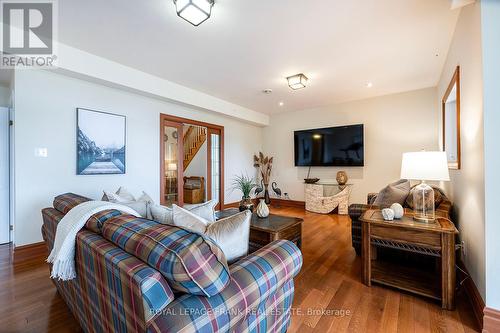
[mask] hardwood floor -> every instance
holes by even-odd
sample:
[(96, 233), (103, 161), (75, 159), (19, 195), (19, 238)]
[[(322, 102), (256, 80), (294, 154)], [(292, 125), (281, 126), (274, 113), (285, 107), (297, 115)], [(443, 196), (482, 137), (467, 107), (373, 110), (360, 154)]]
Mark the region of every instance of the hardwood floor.
[(361, 281), (361, 258), (356, 256), (354, 250), (351, 246), (350, 221), (349, 217), (336, 215), (321, 215), (294, 208), (272, 209), (276, 213), (304, 218), (302, 250), (304, 259), (303, 267), (295, 281), (294, 315), (288, 332), (379, 332), (383, 333), (398, 332), (480, 332), (479, 327), (474, 318), (471, 306), (465, 297), (465, 291), (459, 292), (457, 299), (457, 309), (453, 311), (442, 310), (439, 302), (436, 302), (376, 285), (367, 288)]
[[(335, 215), (322, 215), (306, 212), (299, 208), (272, 208), (273, 213), (304, 218), (302, 250), (304, 257), (304, 264), (302, 270), (296, 279), (293, 317), (289, 332), (421, 332), (479, 332), (479, 328), (474, 319), (472, 309), (462, 290), (457, 294), (457, 309), (453, 311), (443, 311), (438, 303), (397, 291), (377, 286), (367, 287), (361, 283), (361, 259), (355, 255), (350, 242), (350, 221), (348, 217)], [(10, 246), (0, 246), (0, 332), (81, 332), (80, 328), (50, 281), (48, 268), (44, 260), (47, 254), (42, 253), (25, 262), (13, 264)]]
[(13, 263), (12, 251), (9, 245), (0, 245), (0, 332), (10, 333), (19, 332), (81, 332), (80, 327), (56, 290), (49, 277), (49, 270), (45, 260), (47, 256), (46, 251), (21, 262)]

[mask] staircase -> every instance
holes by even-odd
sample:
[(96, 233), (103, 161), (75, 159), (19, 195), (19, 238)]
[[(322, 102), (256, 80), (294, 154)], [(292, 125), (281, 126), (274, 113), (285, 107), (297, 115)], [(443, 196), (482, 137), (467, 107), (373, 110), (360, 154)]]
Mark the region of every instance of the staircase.
[(207, 138), (207, 130), (205, 127), (195, 126), (190, 126), (185, 132), (183, 140), (184, 144), (184, 156), (183, 167), (184, 171), (185, 171), (204, 143)]

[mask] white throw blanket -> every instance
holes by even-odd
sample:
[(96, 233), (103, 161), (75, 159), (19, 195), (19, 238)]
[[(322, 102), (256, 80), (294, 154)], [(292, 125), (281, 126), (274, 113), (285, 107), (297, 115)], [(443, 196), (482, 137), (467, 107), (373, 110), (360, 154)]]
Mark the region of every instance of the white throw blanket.
[(82, 229), (89, 218), (93, 215), (104, 210), (114, 209), (139, 217), (140, 215), (134, 210), (124, 205), (102, 201), (88, 201), (76, 206), (65, 215), (58, 224), (53, 248), (46, 262), (53, 263), (51, 278), (57, 278), (61, 280), (70, 280), (76, 278), (75, 261), (76, 235)]

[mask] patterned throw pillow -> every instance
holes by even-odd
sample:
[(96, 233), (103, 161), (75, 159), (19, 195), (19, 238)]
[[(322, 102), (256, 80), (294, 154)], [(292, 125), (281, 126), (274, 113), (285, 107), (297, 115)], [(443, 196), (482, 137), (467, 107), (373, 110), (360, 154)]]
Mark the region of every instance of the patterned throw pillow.
[(101, 234), (102, 227), (105, 222), (110, 219), (114, 217), (122, 215), (123, 213), (117, 210), (113, 209), (109, 210), (105, 210), (95, 214), (86, 222), (85, 227), (90, 230), (96, 233)]
[(398, 203), (402, 205), (404, 204), (407, 197), (410, 191), (410, 181), (403, 179), (388, 185), (383, 189), (379, 192), (372, 205), (378, 206), (383, 208), (391, 206), (394, 203)]
[(60, 212), (64, 214), (68, 212), (73, 208), (80, 204), (91, 200), (91, 199), (72, 193), (66, 193), (55, 197), (54, 201), (53, 202), (53, 207)]
[[(434, 205), (436, 209), (440, 204), (441, 204), (445, 197), (440, 188), (432, 187), (434, 191)], [(413, 210), (414, 208), (413, 194), (414, 194), (417, 184), (411, 188), (411, 189), (409, 194), (406, 200), (406, 204), (409, 208)]]
[(229, 269), (223, 251), (209, 238), (197, 233), (171, 225), (163, 225), (153, 221), (127, 215), (123, 215), (107, 221), (102, 228), (103, 237), (121, 248), (128, 253), (134, 255), (159, 271), (168, 281), (170, 286), (175, 290), (191, 294), (210, 297), (220, 293), (230, 282)]

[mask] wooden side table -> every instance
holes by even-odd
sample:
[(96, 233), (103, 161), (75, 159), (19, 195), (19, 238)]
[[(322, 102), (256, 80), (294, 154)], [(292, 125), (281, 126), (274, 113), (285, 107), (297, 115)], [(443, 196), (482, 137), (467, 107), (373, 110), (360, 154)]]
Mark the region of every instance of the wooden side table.
[[(434, 223), (423, 223), (414, 221), (411, 215), (405, 215), (401, 220), (384, 221), (380, 210), (367, 210), (360, 219), (362, 223), (362, 258), (363, 264), (362, 275), (363, 281), (368, 287), (373, 282), (411, 292), (441, 301), (442, 309), (453, 310), (455, 306), (455, 286), (456, 282), (455, 259), (455, 235), (459, 233), (454, 224), (447, 219), (438, 217)], [(374, 248), (378, 246), (396, 249), (435, 257), (440, 259), (441, 276), (437, 278), (432, 274), (428, 274), (416, 268), (401, 267), (392, 263), (384, 263), (373, 259)]]

